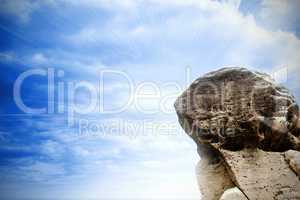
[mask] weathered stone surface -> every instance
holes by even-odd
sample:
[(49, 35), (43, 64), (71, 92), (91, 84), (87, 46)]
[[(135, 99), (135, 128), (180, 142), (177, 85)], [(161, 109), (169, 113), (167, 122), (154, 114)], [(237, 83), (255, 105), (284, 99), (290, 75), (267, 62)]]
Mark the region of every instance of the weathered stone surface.
[(202, 195), (201, 200), (219, 200), (221, 196), (224, 192), (226, 189), (234, 187), (234, 185), (231, 180), (222, 162), (212, 164), (206, 159), (201, 159), (198, 163), (196, 167), (196, 174), (199, 187), (200, 190)]
[(220, 199), (221, 200), (247, 200), (247, 197), (236, 187), (228, 189), (223, 193), (223, 194)]
[[(193, 82), (189, 88), (175, 101), (175, 108), (181, 125), (197, 144), (199, 154), (202, 160), (198, 166), (197, 176), (201, 192), (205, 200), (216, 199), (238, 199), (239, 193), (243, 197), (251, 200), (262, 199), (267, 200), (300, 199), (300, 182), (299, 178), (300, 170), (300, 124), (299, 109), (294, 98), (286, 88), (277, 84), (266, 74), (250, 71), (244, 68), (224, 68), (207, 74)], [(230, 187), (235, 189), (225, 190)]]
[(222, 148), (232, 150), (239, 150), (248, 147), (256, 147), (268, 151), (285, 151), (291, 149), (300, 149), (300, 143), (298, 138), (299, 132), (296, 127), (298, 122), (298, 117), (299, 110), (294, 98), (287, 89), (282, 86), (277, 84), (266, 74), (250, 71), (244, 68), (223, 68), (223, 69), (213, 72), (207, 74), (194, 81), (188, 89), (179, 97), (175, 103), (175, 107), (181, 124), (185, 130), (198, 144), (209, 143), (218, 143)]
[(257, 149), (247, 149), (240, 151), (236, 151), (220, 150), (225, 159), (232, 178), (235, 183), (245, 194), (249, 199), (259, 199), (270, 200), (275, 199), (279, 200), (290, 199), (300, 199), (300, 183), (298, 178), (294, 172), (290, 169), (282, 154), (278, 152), (267, 152)]
[(300, 152), (298, 151), (290, 150), (286, 152), (285, 151), (285, 156), (286, 160), (294, 172), (299, 176), (300, 176)]

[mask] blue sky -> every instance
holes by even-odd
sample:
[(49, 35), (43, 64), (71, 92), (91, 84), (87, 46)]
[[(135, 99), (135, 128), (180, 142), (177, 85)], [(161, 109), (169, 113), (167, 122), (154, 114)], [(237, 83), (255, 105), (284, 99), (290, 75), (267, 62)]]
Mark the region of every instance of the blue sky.
[[(175, 99), (194, 79), (207, 72), (225, 66), (239, 66), (270, 73), (278, 81), (289, 87), (299, 101), (300, 96), (299, 77), (300, 50), (299, 1), (295, 0), (240, 0), (217, 1), (203, 0), (147, 0), (143, 1), (127, 0), (120, 1), (114, 0), (46, 0), (42, 1), (24, 0), (0, 0), (0, 50), (1, 82), (0, 96), (0, 192), (2, 199), (94, 199), (135, 199), (200, 199), (196, 182), (194, 168), (199, 159), (195, 145), (182, 131), (178, 124), (176, 115), (172, 107)], [(33, 108), (47, 107), (49, 102), (54, 104), (54, 112), (41, 114), (26, 114), (16, 104), (13, 94), (14, 85), (22, 73), (38, 68), (46, 73), (49, 68), (55, 72), (54, 91), (54, 99), (49, 101), (47, 77), (37, 75), (27, 78), (22, 85), (21, 96), (24, 103)], [(73, 102), (84, 111), (91, 102), (100, 98), (105, 111), (124, 107), (123, 111), (112, 113), (104, 113), (96, 109), (84, 114), (75, 112), (72, 119), (76, 122), (70, 126), (70, 114)], [(58, 85), (62, 84), (65, 91), (69, 90), (69, 85), (84, 82), (97, 89), (96, 97), (84, 89), (79, 90), (73, 95), (63, 92), (62, 98), (58, 98)], [(91, 133), (80, 132), (80, 122), (91, 124)], [(154, 94), (155, 98), (137, 99), (137, 91), (147, 94)], [(102, 77), (104, 90), (99, 90), (99, 74), (102, 70), (108, 72)], [(134, 98), (126, 107), (123, 104)], [(64, 106), (63, 111), (59, 112), (59, 106)], [(132, 81), (132, 93), (128, 80)], [(168, 124), (167, 128), (156, 128)], [(128, 131), (119, 127), (130, 127)]]

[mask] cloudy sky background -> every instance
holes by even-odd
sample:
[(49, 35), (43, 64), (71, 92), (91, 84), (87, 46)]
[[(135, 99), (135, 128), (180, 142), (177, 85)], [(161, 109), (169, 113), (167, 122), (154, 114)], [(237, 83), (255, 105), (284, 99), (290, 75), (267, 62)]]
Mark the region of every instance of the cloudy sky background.
[[(200, 199), (196, 183), (194, 168), (199, 158), (196, 152), (196, 146), (181, 130), (177, 122), (177, 118), (172, 106), (176, 96), (196, 78), (209, 71), (225, 66), (241, 66), (256, 70), (270, 73), (280, 82), (289, 87), (298, 100), (300, 99), (299, 73), (300, 53), (299, 0), (231, 0), (225, 1), (197, 0), (121, 0), (46, 0), (42, 1), (24, 0), (1, 0), (0, 7), (0, 78), (0, 193), (2, 198), (13, 199), (67, 199), (109, 198), (116, 199)], [(86, 81), (98, 88), (99, 70), (114, 70), (126, 74), (133, 83), (135, 91), (144, 82), (152, 83), (154, 87), (143, 88), (142, 92), (153, 92), (156, 85), (162, 94), (159, 98), (130, 103), (123, 112), (112, 114), (104, 114), (96, 111), (91, 113), (73, 116), (77, 121), (81, 119), (107, 127), (94, 131), (90, 134), (80, 134), (76, 122), (74, 126), (68, 125), (70, 101), (84, 107), (89, 104), (90, 97), (87, 91), (78, 91), (75, 96), (63, 95), (64, 99), (59, 99), (56, 94), (53, 103), (56, 111), (52, 114), (34, 115), (25, 114), (17, 107), (13, 98), (13, 84), (21, 73), (36, 68), (44, 69), (51, 68), (63, 71), (64, 75), (55, 79), (55, 95), (59, 81), (67, 91), (68, 83)], [(110, 73), (103, 78), (104, 90), (97, 94), (104, 98), (104, 109), (117, 109), (131, 97), (136, 95), (130, 91), (124, 77)], [(44, 107), (49, 103), (46, 77), (36, 76), (27, 79), (22, 86), (22, 99), (25, 104), (35, 108)], [(107, 131), (120, 121), (134, 126), (129, 131), (119, 130)], [(145, 122), (157, 127), (163, 124), (172, 125), (167, 129), (141, 130)], [(65, 109), (63, 113), (58, 112), (58, 107), (63, 105)], [(162, 101), (166, 110), (162, 110), (159, 105)], [(141, 111), (141, 107), (146, 110), (152, 113)]]

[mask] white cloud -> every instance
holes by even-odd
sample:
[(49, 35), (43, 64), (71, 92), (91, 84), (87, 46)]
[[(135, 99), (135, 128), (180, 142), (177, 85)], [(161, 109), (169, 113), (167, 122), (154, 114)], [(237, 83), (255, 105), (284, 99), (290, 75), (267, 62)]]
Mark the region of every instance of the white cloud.
[(42, 53), (37, 53), (32, 56), (32, 61), (37, 64), (43, 64), (48, 62), (48, 58)]
[(15, 60), (15, 54), (12, 52), (0, 52), (0, 61), (3, 62), (11, 62)]
[(45, 155), (51, 158), (56, 160), (63, 159), (65, 154), (66, 150), (63, 144), (56, 142), (52, 140), (48, 140), (44, 142), (43, 142), (40, 147), (40, 152)]
[(43, 162), (39, 161), (36, 161), (29, 165), (18, 167), (18, 173), (21, 172), (22, 172), (22, 178), (25, 180), (30, 180), (33, 182), (39, 182), (44, 183), (48, 181), (48, 182), (52, 182), (56, 180), (52, 179), (50, 179), (48, 178), (64, 175), (66, 171), (65, 170), (63, 166), (64, 165), (59, 164)]
[(33, 12), (37, 10), (43, 6), (47, 6), (54, 5), (54, 4), (56, 0), (45, 0), (41, 1), (21, 0), (2, 0), (0, 6), (0, 13), (2, 14), (11, 16), (17, 18), (20, 23), (24, 23), (24, 24), (28, 23), (31, 19), (31, 16)]
[[(139, 3), (139, 9), (134, 14), (129, 15), (121, 9), (108, 22), (102, 26), (95, 24), (90, 24), (77, 32), (68, 36), (70, 42), (77, 45), (92, 46), (96, 45), (100, 42), (105, 42), (115, 46), (124, 45), (135, 54), (145, 55), (144, 63), (140, 63), (140, 65), (147, 65), (149, 61), (156, 63), (166, 62), (170, 65), (176, 66), (189, 64), (195, 66), (208, 66), (220, 67), (220, 65), (238, 65), (249, 66), (268, 69), (284, 65), (286, 65), (295, 70), (300, 57), (298, 53), (300, 49), (300, 43), (298, 38), (293, 33), (277, 30), (269, 30), (257, 23), (253, 15), (243, 16), (235, 7), (239, 5), (240, 1), (224, 1), (220, 2), (204, 0), (205, 1), (157, 1), (153, 0)], [(154, 4), (158, 10), (164, 11), (170, 15), (164, 16), (159, 11), (156, 17), (156, 23), (152, 23), (147, 20), (141, 20), (140, 16), (144, 13), (148, 13), (151, 8), (147, 7), (150, 2)], [(179, 8), (181, 12), (177, 12)]]
[(260, 16), (258, 16), (265, 26), (277, 30), (296, 31), (298, 31), (294, 29), (298, 29), (300, 28), (298, 24), (299, 24), (300, 16), (299, 11), (300, 1), (296, 0), (263, 0), (262, 3), (262, 7), (258, 15)]
[[(105, 26), (89, 25), (78, 32), (68, 36), (69, 40), (73, 43), (85, 46), (96, 45), (100, 42), (109, 42), (113, 45), (125, 44), (129, 48), (137, 48), (147, 52), (156, 49), (152, 54), (156, 55), (155, 59), (163, 60), (162, 56), (167, 54), (168, 60), (176, 60), (184, 52), (185, 48), (189, 50), (182, 55), (180, 60), (190, 60), (190, 62), (196, 61), (200, 65), (198, 52), (203, 52), (210, 55), (220, 56), (219, 60), (225, 64), (238, 64), (253, 65), (257, 59), (257, 52), (261, 53), (265, 56), (275, 50), (279, 50), (283, 48), (282, 42), (292, 44), (284, 48), (288, 51), (297, 52), (298, 48), (295, 44), (299, 43), (297, 38), (293, 37), (290, 33), (271, 31), (265, 29), (257, 24), (253, 16), (244, 16), (236, 9), (229, 5), (234, 3), (221, 3), (213, 1), (156, 1), (152, 0), (140, 5), (143, 9), (128, 18), (126, 12), (119, 11)], [(156, 23), (150, 23), (145, 20), (141, 22), (139, 17), (149, 10), (147, 6), (149, 2), (156, 3), (155, 5), (162, 10), (166, 9), (173, 14), (168, 17), (164, 17)], [(281, 58), (269, 55), (275, 62)], [(176, 12), (176, 7), (181, 12)], [(288, 57), (294, 57), (297, 55), (291, 55)], [(220, 53), (220, 49), (225, 50)], [(128, 26), (128, 24), (137, 24)]]
[(10, 15), (15, 16), (22, 22), (24, 23), (29, 21), (31, 13), (35, 9), (36, 5), (29, 1), (25, 0), (26, 1), (10, 0), (5, 0), (1, 2), (0, 7), (0, 11), (1, 13)]
[[(210, 1), (206, 0), (200, 1), (192, 0), (184, 1), (180, 0), (170, 1), (147, 0), (142, 2), (131, 0), (125, 2), (100, 0), (79, 1), (75, 0), (65, 0), (65, 4), (70, 3), (75, 6), (100, 7), (104, 9), (109, 9), (113, 7), (118, 9), (106, 23), (100, 25), (91, 23), (77, 32), (65, 36), (71, 43), (86, 47), (97, 45), (102, 42), (117, 46), (123, 45), (132, 54), (151, 55), (152, 62), (167, 62), (171, 65), (178, 65), (182, 63), (197, 66), (209, 65), (218, 67), (222, 62), (222, 65), (241, 65), (268, 68), (285, 65), (292, 66), (298, 64), (299, 40), (293, 34), (282, 31), (270, 31), (257, 24), (253, 16), (243, 16), (236, 8), (241, 4), (239, 0)], [(264, 0), (261, 15), (271, 20), (267, 20), (269, 25), (272, 21), (287, 24), (297, 12), (290, 10), (296, 8), (297, 1), (272, 1)], [(60, 65), (68, 65), (86, 69), (86, 65), (93, 69), (97, 66), (103, 67), (101, 61), (87, 63), (79, 60), (69, 59), (68, 63), (63, 63), (63, 59), (56, 57), (49, 58), (52, 64), (59, 60)], [(40, 63), (45, 63), (47, 58), (41, 52), (33, 56), (33, 61)], [(28, 2), (22, 3), (30, 6), (19, 5), (15, 6), (16, 1), (8, 1), (4, 4), (13, 4), (7, 7), (16, 8), (21, 7), (37, 7)], [(256, 66), (263, 61), (262, 57), (267, 57), (272, 66)], [(145, 18), (140, 18), (147, 12), (150, 19), (156, 16), (156, 24)], [(157, 13), (149, 12), (154, 5), (158, 9)], [(60, 6), (62, 2), (52, 1), (52, 5)], [(128, 14), (128, 8), (133, 9), (132, 13)], [(143, 66), (148, 63), (139, 63)], [(200, 60), (199, 54), (203, 55)], [(169, 15), (159, 15), (165, 13)], [(147, 57), (144, 62), (148, 62)]]
[[(113, 9), (111, 10), (118, 9), (130, 9), (134, 7), (135, 6), (137, 1), (135, 0), (124, 0), (120, 1), (116, 0), (87, 0), (83, 1), (79, 0), (64, 0), (60, 2), (67, 4), (69, 4), (77, 6), (83, 6), (91, 8), (96, 8)], [(61, 1), (57, 1), (59, 2)]]

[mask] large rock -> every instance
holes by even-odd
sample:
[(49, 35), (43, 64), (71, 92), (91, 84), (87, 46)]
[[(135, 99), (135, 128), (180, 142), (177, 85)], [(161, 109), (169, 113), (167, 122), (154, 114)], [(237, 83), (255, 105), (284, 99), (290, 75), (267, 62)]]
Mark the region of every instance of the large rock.
[(270, 200), (274, 199), (278, 200), (295, 199), (293, 200), (300, 199), (300, 183), (298, 178), (294, 172), (290, 168), (287, 162), (285, 162), (284, 157), (280, 152), (267, 152), (257, 149), (247, 149), (235, 152), (221, 149), (221, 153), (224, 157), (234, 183), (240, 188), (250, 200), (255, 199)]
[(286, 88), (277, 84), (266, 74), (250, 71), (244, 68), (222, 68), (224, 69), (209, 73), (194, 81), (191, 85), (175, 102), (175, 106), (181, 125), (189, 135), (190, 134), (197, 144), (208, 143), (212, 143), (219, 144), (222, 148), (232, 150), (239, 150), (248, 147), (257, 147), (264, 150), (271, 151), (283, 151), (291, 149), (300, 149), (300, 143), (297, 137), (299, 133), (296, 128), (298, 120), (298, 107), (293, 96), (289, 92)]
[(300, 176), (300, 152), (298, 151), (290, 150), (286, 152), (285, 151), (285, 156), (286, 160), (290, 166), (293, 171), (299, 176)]
[[(198, 152), (201, 158), (208, 162), (198, 165), (202, 175), (198, 175), (200, 188), (206, 200), (223, 198), (230, 193), (229, 187), (236, 187), (247, 199), (300, 199), (300, 182), (298, 177), (299, 167), (298, 158), (295, 153), (300, 149), (300, 126), (299, 109), (295, 99), (285, 87), (277, 84), (266, 74), (251, 71), (244, 68), (224, 68), (205, 75), (194, 81), (191, 85), (175, 102), (175, 106), (181, 126), (191, 136), (198, 146)], [(288, 150), (297, 150), (292, 152), (280, 153)]]
[(234, 185), (231, 180), (228, 174), (226, 169), (221, 160), (218, 162), (211, 163), (208, 159), (204, 158), (201, 158), (201, 159), (196, 167), (196, 174), (199, 187), (200, 190), (202, 194), (201, 200), (219, 200), (223, 193), (228, 189), (234, 187)]

